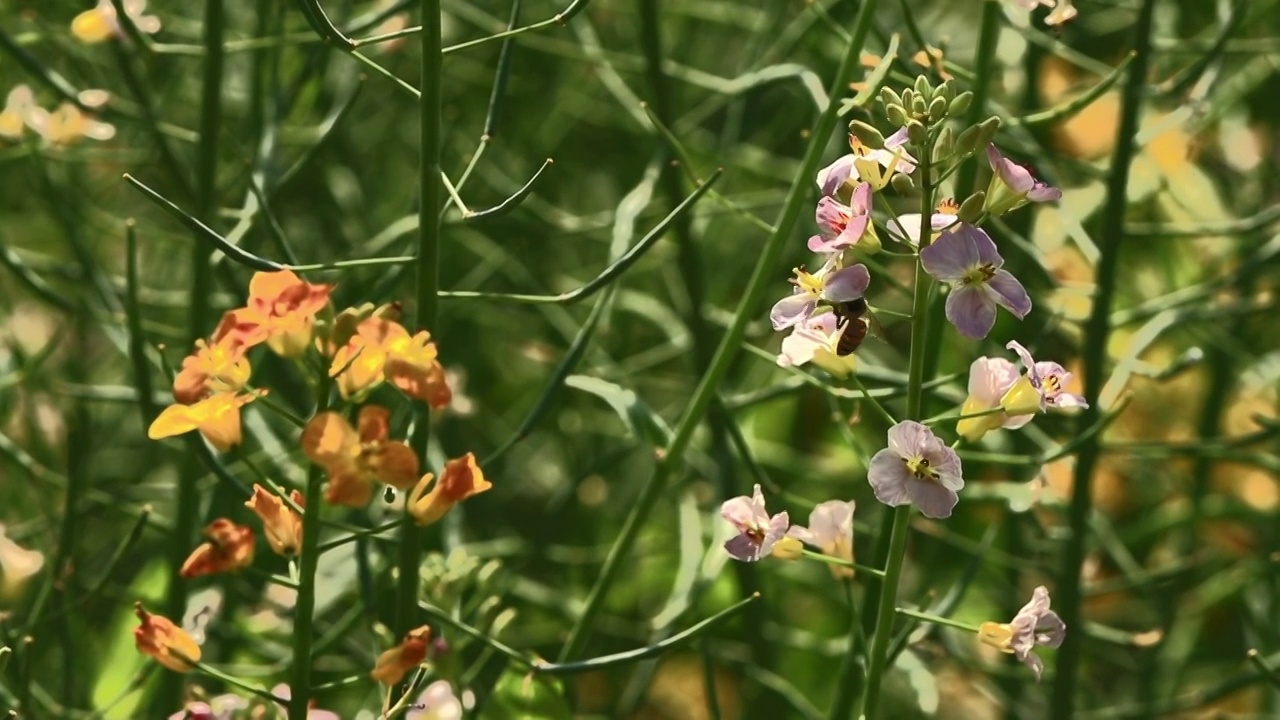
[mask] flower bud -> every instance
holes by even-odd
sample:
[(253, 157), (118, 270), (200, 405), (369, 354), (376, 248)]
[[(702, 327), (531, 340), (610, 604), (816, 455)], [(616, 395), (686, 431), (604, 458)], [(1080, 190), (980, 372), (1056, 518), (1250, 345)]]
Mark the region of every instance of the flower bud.
[(880, 98), (886, 107), (893, 105), (897, 105), (901, 106), (904, 103), (902, 97), (890, 87), (886, 85), (881, 88), (880, 93)]
[(984, 148), (992, 142), (1001, 124), (1000, 118), (993, 115), (979, 125), (981, 135), (975, 148)]
[(924, 97), (918, 94), (913, 96), (910, 108), (911, 115), (916, 118), (927, 118), (928, 106)]
[(931, 98), (933, 90), (926, 75), (922, 74), (916, 78), (913, 88), (914, 86), (915, 93), (923, 99)]
[(165, 617), (148, 613), (140, 602), (135, 604), (135, 612), (140, 622), (139, 626), (134, 630), (135, 644), (138, 651), (151, 657), (165, 667), (175, 672), (184, 673), (192, 669), (192, 663), (200, 661), (201, 649), (194, 639), (186, 632)]
[(911, 176), (904, 174), (897, 174), (891, 179), (890, 183), (895, 190), (899, 193), (906, 196), (913, 196), (917, 193)]
[(946, 116), (948, 104), (945, 98), (938, 97), (933, 99), (928, 106), (928, 115), (930, 122), (941, 122)]
[(928, 140), (928, 134), (924, 124), (917, 120), (913, 119), (907, 123), (907, 131), (908, 137), (912, 144), (919, 148), (924, 148)]
[(971, 91), (967, 91), (958, 95), (950, 101), (948, 109), (948, 114), (953, 117), (957, 117), (965, 113), (970, 106), (974, 96)]
[(772, 550), (771, 555), (781, 560), (792, 561), (799, 559), (803, 553), (803, 544), (795, 538), (791, 537), (784, 537), (775, 543)]
[(954, 145), (955, 135), (954, 131), (950, 126), (946, 126), (941, 130), (935, 143), (934, 156), (935, 163), (939, 163), (950, 158), (954, 152)]
[(886, 116), (892, 125), (901, 127), (907, 123), (908, 119), (907, 113), (903, 105), (895, 104), (891, 104), (886, 107)]
[(973, 224), (981, 215), (986, 198), (986, 191), (977, 191), (965, 199), (961, 204), (957, 214), (961, 222)]
[(882, 149), (884, 146), (884, 138), (878, 129), (862, 121), (855, 120), (850, 123), (849, 128), (850, 133), (860, 141), (865, 146), (870, 149)]
[(901, 103), (904, 108), (909, 108), (911, 105), (915, 96), (914, 91), (910, 88), (905, 88), (901, 95)]
[(973, 154), (979, 146), (978, 142), (982, 133), (980, 125), (974, 125), (967, 128), (960, 133), (955, 142), (954, 151), (957, 158), (963, 159)]

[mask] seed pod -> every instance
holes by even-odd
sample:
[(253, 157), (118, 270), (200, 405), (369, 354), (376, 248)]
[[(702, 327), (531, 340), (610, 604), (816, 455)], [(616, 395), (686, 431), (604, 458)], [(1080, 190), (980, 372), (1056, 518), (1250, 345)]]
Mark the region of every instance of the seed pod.
[(900, 127), (906, 124), (908, 120), (907, 112), (902, 105), (892, 104), (886, 107), (886, 116), (892, 125)]
[(948, 104), (945, 98), (937, 97), (932, 100), (928, 107), (928, 115), (930, 122), (936, 123), (942, 121), (945, 117), (947, 112)]
[(854, 120), (849, 124), (849, 132), (865, 146), (871, 149), (880, 149), (884, 147), (884, 138), (878, 129), (862, 121)]
[(966, 112), (970, 106), (974, 96), (972, 92), (966, 91), (956, 96), (950, 103), (948, 110), (949, 115), (953, 117), (959, 116)]
[(897, 192), (905, 196), (912, 196), (916, 194), (916, 190), (911, 176), (905, 174), (899, 173), (891, 179), (890, 183)]
[(924, 147), (928, 139), (928, 134), (924, 124), (917, 120), (912, 119), (906, 124), (908, 137), (912, 144), (919, 148)]
[(962, 159), (967, 157), (976, 151), (981, 134), (981, 127), (978, 125), (974, 125), (967, 128), (960, 133), (955, 142), (954, 149), (955, 154), (958, 159)]
[(968, 223), (974, 223), (981, 215), (986, 198), (986, 193), (983, 191), (977, 191), (964, 200), (961, 204), (957, 214), (960, 221)]
[(926, 75), (922, 74), (915, 79), (914, 88), (916, 94), (922, 97), (922, 99), (931, 97), (932, 93), (932, 89)]

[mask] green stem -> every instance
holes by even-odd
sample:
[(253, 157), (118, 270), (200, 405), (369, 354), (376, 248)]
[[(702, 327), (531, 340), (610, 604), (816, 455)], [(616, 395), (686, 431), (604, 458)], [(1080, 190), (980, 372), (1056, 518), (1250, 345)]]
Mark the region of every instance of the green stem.
[[(675, 430), (670, 443), (633, 508), (610, 552), (558, 658), (563, 662), (579, 654), (607, 594), (622, 568), (639, 533), (666, 485), (666, 481), (678, 467), (700, 421), (710, 406), (720, 381), (739, 350), (748, 324), (755, 315), (767, 288), (767, 283), (774, 275), (785, 244), (805, 202), (809, 199), (812, 180), (821, 162), (824, 149), (837, 121), (837, 103), (831, 103), (818, 118), (801, 166), (788, 192), (774, 230), (766, 242), (734, 316)], [(878, 0), (865, 0), (858, 15), (851, 43), (832, 82), (829, 94), (834, 97), (841, 93), (851, 79), (871, 24), (871, 17)]]
[(979, 627), (948, 618), (938, 616), (903, 608), (895, 608), (896, 614), (922, 621), (954, 628), (977, 634)]
[[(316, 574), (319, 558), (319, 535), (322, 523), (321, 516), (322, 497), (321, 489), (325, 474), (322, 468), (312, 465), (308, 470), (305, 497), (307, 506), (302, 516), (302, 540), (297, 563), (297, 599), (294, 611), (293, 660), (291, 678), (291, 695), (288, 714), (290, 718), (306, 718), (311, 691), (312, 650), (314, 637), (314, 613), (316, 598)], [(327, 374), (321, 375), (316, 401), (316, 415), (324, 411), (328, 406), (329, 386)]]
[(880, 577), (884, 577), (884, 572), (879, 569), (846, 560), (805, 549), (801, 551), (803, 556), (807, 558), (828, 564), (851, 568), (861, 572)]
[[(875, 718), (884, 673), (886, 669), (898, 588), (904, 564), (907, 538), (910, 530), (911, 505), (903, 505), (894, 509), (884, 582), (879, 591), (874, 634), (869, 655), (866, 684), (862, 700), (861, 716)], [(917, 258), (916, 264), (907, 393), (907, 419), (922, 419), (926, 355), (925, 338), (929, 320), (931, 280)], [(919, 149), (920, 162), (921, 214), (927, 218), (932, 211), (934, 199), (932, 142)], [(922, 250), (928, 246), (931, 237), (928, 223), (922, 223), (918, 247)]]
[[(1086, 428), (1096, 424), (1104, 417), (1097, 401), (1106, 378), (1106, 351), (1110, 329), (1109, 319), (1116, 285), (1120, 245), (1123, 238), (1130, 164), (1135, 152), (1135, 137), (1139, 128), (1140, 112), (1147, 80), (1152, 24), (1155, 0), (1143, 0), (1133, 32), (1135, 57), (1123, 89), (1121, 115), (1100, 229), (1093, 237), (1110, 239), (1102, 247), (1097, 272), (1097, 288), (1084, 336), (1089, 339), (1083, 350), (1084, 394), (1089, 406), (1079, 417), (1078, 427)], [(1079, 632), (1081, 616), (1081, 571), (1086, 549), (1087, 522), (1091, 508), (1090, 488), (1093, 472), (1101, 451), (1100, 435), (1095, 435), (1080, 446), (1075, 468), (1072, 493), (1068, 512), (1069, 540), (1064, 551), (1054, 606), (1069, 630), (1059, 653), (1051, 703), (1052, 719), (1066, 720), (1074, 715), (1079, 666), (1085, 637)]]

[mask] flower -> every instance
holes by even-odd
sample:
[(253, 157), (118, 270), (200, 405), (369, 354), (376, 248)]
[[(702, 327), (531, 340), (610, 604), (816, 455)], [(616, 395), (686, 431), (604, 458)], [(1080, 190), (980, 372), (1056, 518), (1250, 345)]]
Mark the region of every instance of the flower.
[(1055, 26), (1069, 21), (1073, 19), (1078, 15), (1078, 11), (1073, 5), (1073, 0), (1058, 0), (1059, 3), (1046, 19), (1046, 24), (1050, 26)]
[(1002, 269), (1003, 261), (990, 237), (982, 230), (966, 223), (962, 223), (919, 252), (923, 268), (933, 277), (952, 286), (945, 305), (946, 317), (962, 335), (974, 339), (984, 338), (994, 325), (997, 305), (1002, 306), (1021, 319), (1031, 311), (1032, 303), (1024, 287), (1011, 273)]
[(978, 634), (981, 641), (1006, 653), (1013, 654), (1031, 669), (1038, 683), (1043, 671), (1043, 663), (1033, 651), (1034, 647), (1039, 645), (1056, 648), (1061, 645), (1065, 637), (1066, 626), (1058, 615), (1050, 609), (1050, 599), (1047, 589), (1042, 585), (1034, 589), (1032, 599), (1021, 608), (1010, 623), (986, 622), (979, 626)]
[(449, 512), (456, 503), (491, 489), (492, 485), (485, 477), (478, 465), (474, 454), (469, 452), (464, 457), (448, 460), (439, 480), (427, 493), (427, 488), (432, 485), (434, 478), (432, 473), (425, 474), (411, 491), (408, 500), (408, 511), (418, 525), (426, 525), (436, 522)]
[(849, 302), (862, 297), (869, 284), (869, 272), (865, 265), (859, 264), (836, 269), (834, 259), (812, 275), (801, 268), (796, 268), (792, 294), (776, 302), (769, 313), (774, 330), (781, 330), (800, 324), (811, 316), (820, 299), (832, 304)]
[[(315, 708), (315, 700), (313, 699), (308, 704), (306, 720), (340, 720), (340, 716), (336, 713), (329, 711)], [(287, 685), (282, 683), (277, 685), (272, 688), (271, 692), (277, 699), (277, 704), (285, 706), (291, 698), (291, 688)]]
[[(788, 536), (818, 548), (820, 552), (828, 556), (848, 561), (853, 561), (854, 551), (852, 534), (853, 524), (853, 516), (856, 505), (854, 501), (847, 502), (833, 500), (818, 504), (810, 513), (808, 527), (792, 526), (788, 531)], [(853, 568), (831, 564), (832, 573), (838, 578), (850, 578), (854, 576)]]
[(36, 109), (31, 116), (30, 125), (45, 141), (57, 145), (69, 145), (85, 138), (102, 141), (112, 139), (117, 131), (113, 125), (98, 120), (80, 110), (76, 105), (68, 102), (62, 104), (51, 113)]
[[(921, 234), (922, 215), (918, 213), (908, 213), (890, 219), (886, 226), (890, 235), (894, 240), (914, 246), (918, 246)], [(952, 199), (945, 199), (938, 206), (935, 213), (930, 216), (930, 224), (931, 228), (930, 243), (940, 234), (956, 228), (960, 222), (958, 215), (960, 206)]]
[(871, 219), (871, 199), (872, 189), (870, 184), (863, 183), (853, 190), (848, 207), (829, 196), (821, 197), (815, 212), (819, 233), (808, 240), (808, 250), (817, 253), (838, 253), (865, 240), (869, 250), (878, 249), (879, 244)]
[(239, 716), (237, 712), (250, 709), (250, 702), (239, 696), (230, 693), (211, 698), (208, 702), (194, 701), (187, 703), (182, 710), (169, 716), (168, 720), (234, 720)]
[[(294, 556), (300, 551), (302, 539), (302, 516), (284, 502), (283, 498), (255, 483), (252, 496), (244, 505), (258, 515), (263, 524), (265, 537), (274, 552), (283, 556)], [(300, 508), (304, 508), (304, 497), (299, 491), (294, 490), (289, 494), (293, 504)]]
[(923, 424), (909, 420), (897, 423), (888, 430), (888, 447), (877, 452), (872, 458), (868, 471), (868, 480), (877, 499), (889, 506), (914, 505), (928, 518), (948, 518), (958, 501), (958, 491), (964, 487), (961, 462), (957, 454)]
[[(80, 13), (72, 21), (71, 32), (79, 40), (88, 44), (100, 43), (112, 38), (125, 38), (124, 30), (121, 26), (112, 0), (98, 0), (96, 7)], [(161, 23), (158, 17), (143, 14), (146, 8), (146, 0), (123, 0), (122, 6), (127, 16), (138, 30), (144, 33), (153, 34), (160, 30)]]
[(370, 676), (375, 680), (387, 686), (393, 686), (399, 683), (407, 673), (425, 661), (431, 638), (431, 629), (424, 625), (408, 632), (400, 644), (382, 653), (378, 658)]
[(993, 215), (1001, 215), (1023, 206), (1029, 202), (1041, 202), (1056, 201), (1062, 198), (1062, 191), (1035, 178), (1027, 168), (1008, 159), (1000, 153), (994, 144), (989, 144), (986, 149), (987, 157), (993, 171), (987, 192), (983, 210)]
[(1071, 381), (1072, 375), (1056, 362), (1036, 362), (1024, 346), (1015, 341), (1010, 341), (1006, 347), (1019, 355), (1027, 373), (1007, 391), (1001, 402), (1007, 408), (1026, 413), (1042, 412), (1052, 408), (1084, 408), (1088, 406), (1086, 400), (1081, 396), (1066, 392), (1062, 389)]
[(234, 335), (225, 335), (210, 344), (202, 339), (196, 340), (194, 352), (183, 360), (181, 367), (174, 380), (173, 398), (180, 404), (191, 405), (215, 393), (235, 393), (245, 387), (251, 375), (251, 367), (244, 353), (245, 347), (238, 343)]
[(721, 515), (737, 529), (739, 533), (725, 542), (724, 547), (734, 559), (746, 562), (755, 562), (771, 554), (776, 543), (786, 536), (789, 525), (789, 517), (785, 511), (771, 517), (767, 512), (760, 484), (755, 484), (752, 497), (741, 496), (725, 501), (721, 507)]
[(841, 323), (833, 312), (826, 312), (809, 318), (794, 327), (790, 335), (783, 339), (776, 361), (780, 367), (797, 367), (811, 362), (839, 379), (845, 377), (855, 369), (857, 362), (856, 356), (852, 353), (841, 355), (839, 349), (841, 339), (849, 323)]
[(45, 560), (43, 552), (22, 547), (6, 535), (5, 526), (0, 523), (0, 599), (15, 597), (27, 580), (42, 569)]
[(226, 518), (219, 518), (210, 523), (202, 532), (209, 541), (197, 547), (183, 564), (179, 575), (185, 578), (235, 571), (251, 565), (254, 557), (255, 539), (251, 528), (237, 524)]
[(249, 282), (249, 297), (245, 307), (233, 312), (238, 334), (246, 345), (253, 345), (265, 341), (274, 352), (284, 357), (298, 357), (311, 345), (315, 316), (328, 304), (333, 284), (309, 284), (288, 269), (274, 272), (256, 272)]
[(35, 129), (36, 119), (46, 112), (36, 105), (33, 92), (28, 85), (20, 84), (11, 89), (7, 96), (4, 108), (0, 112), (0, 137), (16, 141), (22, 138), (27, 128)]
[[(1017, 382), (1020, 374), (1016, 366), (1010, 360), (983, 356), (971, 362), (968, 384), (968, 395), (961, 409), (961, 415), (973, 415), (1002, 407), (1005, 395)], [(1006, 407), (1006, 412), (993, 412), (989, 414), (959, 419), (957, 424), (956, 433), (970, 442), (977, 442), (989, 431), (1000, 428), (1018, 429), (1031, 421), (1033, 414), (1009, 415)]]
[(337, 412), (320, 412), (308, 422), (301, 436), (301, 447), (311, 461), (325, 468), (329, 476), (326, 499), (329, 503), (358, 507), (366, 506), (373, 493), (373, 481), (377, 480), (400, 489), (410, 489), (418, 479), (419, 466), (417, 456), (404, 442), (389, 440), (389, 412), (386, 408), (371, 405), (360, 408), (357, 431)]
[(150, 656), (165, 667), (176, 672), (184, 673), (190, 670), (193, 662), (199, 662), (201, 655), (200, 647), (190, 635), (165, 617), (148, 613), (139, 601), (135, 606), (135, 612), (141, 623), (134, 631), (135, 646), (140, 653)]
[(384, 381), (389, 381), (408, 396), (425, 402), (434, 409), (447, 407), (451, 398), (443, 367), (438, 362), (436, 345), (430, 341), (430, 333), (425, 330), (411, 336), (402, 325), (384, 317), (372, 316), (361, 321), (350, 339), (335, 352), (329, 374), (337, 379), (340, 392), (344, 398), (361, 395)]
[(902, 128), (886, 138), (882, 149), (870, 149), (854, 136), (850, 134), (849, 141), (852, 152), (839, 158), (819, 172), (815, 180), (823, 196), (834, 196), (844, 187), (860, 180), (864, 181), (877, 190), (883, 189), (896, 173), (914, 173), (916, 160), (902, 148), (908, 141), (906, 129)]
[(463, 704), (455, 694), (449, 681), (441, 679), (429, 684), (418, 697), (405, 716), (405, 720), (460, 720), (463, 716)]
[(255, 395), (230, 392), (218, 392), (190, 405), (177, 404), (169, 406), (158, 415), (148, 429), (148, 438), (155, 440), (181, 435), (197, 429), (211, 445), (221, 452), (226, 452), (241, 442), (242, 434), (240, 408), (255, 399)]

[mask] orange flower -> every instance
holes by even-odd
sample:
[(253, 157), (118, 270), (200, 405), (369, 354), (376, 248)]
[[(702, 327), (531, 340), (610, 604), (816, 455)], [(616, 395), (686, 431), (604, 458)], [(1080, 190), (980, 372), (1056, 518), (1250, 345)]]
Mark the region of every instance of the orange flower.
[(434, 477), (431, 473), (425, 474), (411, 492), (408, 501), (408, 511), (418, 525), (426, 525), (436, 522), (451, 510), (456, 503), (488, 490), (492, 487), (477, 464), (474, 454), (468, 452), (464, 457), (451, 460), (446, 463), (440, 481), (427, 493), (427, 487), (431, 485)]
[(410, 489), (417, 479), (419, 467), (416, 455), (403, 441), (389, 441), (388, 409), (377, 406), (364, 406), (358, 415), (358, 432), (337, 412), (318, 413), (307, 425), (302, 434), (301, 441), (303, 451), (312, 462), (325, 468), (330, 478), (326, 498), (330, 503), (355, 507), (365, 507), (373, 494), (373, 481), (377, 480), (400, 489)]
[(149, 614), (138, 601), (135, 605), (135, 612), (141, 623), (134, 631), (135, 644), (138, 651), (151, 657), (167, 668), (176, 672), (184, 673), (190, 670), (193, 662), (198, 662), (201, 657), (201, 649), (194, 639), (186, 632), (165, 617)]
[(425, 330), (411, 336), (402, 324), (375, 315), (364, 320), (358, 325), (355, 333), (334, 355), (329, 374), (337, 378), (340, 391), (345, 398), (365, 392), (384, 381), (389, 381), (408, 396), (422, 401), (437, 409), (447, 406), (451, 397), (443, 369), (438, 360), (436, 347)]
[(203, 534), (210, 540), (196, 548), (183, 564), (180, 573), (182, 577), (187, 578), (239, 570), (250, 565), (254, 559), (255, 541), (252, 529), (246, 526), (239, 525), (226, 518), (220, 518), (215, 520), (206, 527)]
[(235, 311), (235, 320), (251, 344), (265, 341), (274, 352), (285, 357), (295, 357), (305, 352), (311, 342), (316, 315), (327, 305), (333, 284), (308, 284), (289, 269), (273, 272), (256, 272), (249, 284), (249, 297), (246, 307)]
[(242, 389), (248, 382), (251, 372), (250, 364), (244, 354), (244, 346), (240, 344), (235, 336), (225, 335), (210, 344), (203, 340), (197, 340), (195, 351), (183, 360), (181, 368), (174, 381), (174, 397), (179, 404), (188, 405), (195, 403), (211, 394), (225, 392), (233, 393)]
[[(259, 516), (263, 524), (265, 537), (274, 552), (283, 556), (292, 556), (297, 554), (302, 545), (302, 517), (284, 502), (282, 498), (255, 483), (253, 496), (244, 504)], [(299, 491), (293, 490), (289, 497), (297, 507), (304, 508), (304, 498)]]
[(407, 673), (417, 667), (425, 660), (431, 637), (431, 629), (424, 625), (409, 632), (399, 645), (382, 653), (377, 660), (375, 667), (370, 674), (373, 679), (388, 686), (393, 686), (399, 683)]
[(219, 392), (190, 405), (176, 404), (168, 407), (154, 420), (148, 430), (148, 437), (154, 440), (177, 436), (197, 429), (219, 452), (226, 452), (240, 443), (242, 436), (240, 408), (255, 399), (255, 395), (238, 395), (233, 392)]

